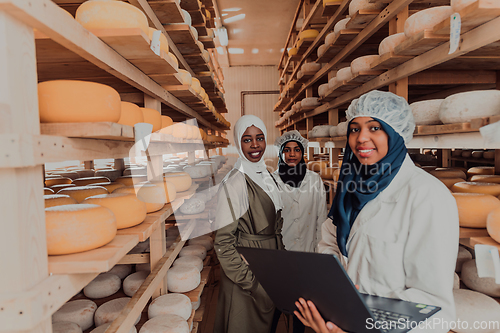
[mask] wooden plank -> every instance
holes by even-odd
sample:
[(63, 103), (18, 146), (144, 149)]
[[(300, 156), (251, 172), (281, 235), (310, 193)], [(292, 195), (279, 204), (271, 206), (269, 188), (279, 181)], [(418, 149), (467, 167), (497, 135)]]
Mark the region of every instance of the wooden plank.
[(178, 24), (174, 25), (167, 25), (166, 24), (165, 29), (171, 38), (172, 40), (176, 45), (181, 44), (196, 44), (197, 39), (196, 39), (191, 30), (189, 25), (185, 24), (181, 24), (177, 25)]
[(51, 256), (48, 257), (48, 262), (49, 272), (53, 274), (97, 273), (107, 272), (138, 243), (138, 235), (118, 235), (109, 243), (99, 248), (92, 250), (79, 253), (65, 255)]
[(430, 30), (425, 30), (406, 40), (397, 46), (394, 50), (394, 54), (401, 56), (416, 56), (424, 53), (428, 51), (433, 49), (438, 46), (449, 41), (449, 36), (445, 35), (438, 35), (434, 33)]
[(415, 74), (409, 77), (409, 85), (453, 85), (476, 84), (491, 84), (496, 83), (496, 71), (482, 71), (474, 70), (464, 71), (442, 70), (427, 70)]
[(181, 8), (189, 12), (190, 11), (200, 11), (201, 9), (200, 2), (199, 4), (198, 0), (183, 0), (181, 3)]
[(148, 0), (149, 5), (153, 10), (159, 21), (163, 24), (179, 23), (183, 23), (184, 19), (182, 14), (181, 9), (177, 1), (173, 0)]
[(202, 293), (206, 283), (207, 283), (211, 268), (209, 265), (208, 267), (204, 267), (202, 271), (201, 272), (201, 281), (198, 287), (193, 290), (189, 292), (183, 293), (185, 295), (189, 297), (191, 301), (192, 302), (196, 302), (198, 301), (201, 294)]
[(385, 71), (377, 70), (373, 70), (369, 71), (364, 71), (360, 72), (353, 77), (353, 78), (348, 82), (352, 84), (356, 83), (360, 84), (365, 83), (377, 77), (383, 73)]
[(322, 14), (323, 17), (329, 17), (333, 16), (338, 9), (341, 3), (340, 2), (338, 3), (326, 2), (328, 3), (323, 3), (323, 7)]
[(477, 244), (481, 244), (493, 246), (498, 248), (500, 252), (500, 244), (490, 237), (471, 237), (470, 239), (470, 243), (473, 247), (474, 246)]
[(117, 264), (134, 264), (149, 263), (150, 261), (150, 254), (148, 253), (144, 253), (142, 254), (128, 254), (123, 257)]
[(371, 63), (371, 69), (376, 70), (391, 69), (396, 67), (413, 58), (412, 56), (404, 56), (396, 55), (392, 52), (390, 52), (382, 55), (375, 61)]
[(362, 29), (364, 28), (379, 15), (381, 11), (379, 10), (360, 10), (354, 14), (351, 18), (346, 25), (347, 30), (348, 29)]
[(489, 237), (487, 230), (483, 228), (470, 228), (460, 227), (460, 234), (459, 238), (463, 238), (480, 237)]
[(134, 132), (133, 127), (110, 122), (98, 122), (94, 123), (44, 123), (40, 124), (41, 133), (47, 135), (54, 135), (67, 137), (90, 138), (101, 139), (130, 141), (134, 139)]
[(178, 85), (182, 85), (183, 83), (181, 79), (179, 74), (175, 73), (177, 74), (150, 74), (149, 76), (156, 82), (163, 87), (165, 86)]
[(416, 129), (417, 133), (413, 135), (432, 135), (452, 133), (466, 132), (477, 131), (471, 128), (471, 123), (455, 123), (457, 124), (435, 125), (417, 126)]
[[(282, 68), (283, 61), (287, 53), (287, 49), (292, 36), (292, 32), (294, 32), (297, 19), (300, 13), (300, 10), (304, 1), (305, 0), (299, 0), (299, 2), (293, 18), (289, 32), (287, 36), (287, 39), (283, 48), (284, 50), (282, 54), (278, 63), (278, 70)], [(289, 61), (287, 61), (287, 65), (285, 67), (285, 72), (288, 65)]]
[(200, 36), (199, 39), (203, 44), (205, 49), (211, 49), (215, 48), (215, 46), (214, 39), (207, 36), (207, 37)]
[(202, 212), (204, 213), (192, 214), (188, 214), (176, 213), (172, 215), (167, 218), (167, 221), (179, 221), (184, 220), (199, 219), (203, 219), (208, 220), (209, 216), (208, 212)]
[(296, 46), (297, 50), (297, 52), (296, 57), (300, 57), (305, 54), (306, 50), (310, 47), (315, 40), (315, 38), (306, 38), (298, 41)]
[(361, 30), (357, 29), (343, 29), (335, 38), (332, 44), (328, 45), (325, 51), (316, 61), (318, 63), (323, 63), (328, 62), (332, 59), (351, 41), (358, 35)]

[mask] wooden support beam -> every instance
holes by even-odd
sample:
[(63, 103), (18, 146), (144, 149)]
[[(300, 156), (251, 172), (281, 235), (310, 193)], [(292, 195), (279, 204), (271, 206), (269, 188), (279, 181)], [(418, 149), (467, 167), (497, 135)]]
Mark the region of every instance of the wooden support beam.
[(479, 70), (458, 71), (454, 70), (427, 70), (422, 72), (419, 72), (409, 77), (408, 83), (410, 86), (415, 85), (462, 85), (485, 84), (495, 84), (497, 80), (497, 75), (495, 71)]
[[(407, 6), (398, 13), (394, 18), (389, 21), (389, 35), (395, 34), (399, 33), (404, 32), (404, 26), (405, 22), (409, 15), (409, 6)], [(400, 80), (390, 84), (389, 87), (389, 91), (395, 94), (404, 98), (408, 101), (408, 78), (404, 78)]]
[(88, 160), (90, 161), (84, 161), (84, 168), (87, 169), (94, 169), (94, 161), (92, 160)]

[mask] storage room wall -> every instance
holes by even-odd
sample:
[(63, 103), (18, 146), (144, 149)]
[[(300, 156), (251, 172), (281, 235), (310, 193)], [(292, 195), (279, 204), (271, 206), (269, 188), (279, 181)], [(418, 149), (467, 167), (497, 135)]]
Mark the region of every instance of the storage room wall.
[[(242, 114), (241, 105), (241, 92), (277, 91), (278, 87), (277, 83), (279, 79), (277, 66), (236, 66), (234, 67), (223, 67), (225, 96), (228, 113), (223, 115), (231, 122), (231, 129), (228, 133), (228, 138), (232, 145), (224, 150), (227, 155), (238, 156), (233, 141), (233, 129), (235, 124)], [(273, 145), (275, 140), (279, 135), (279, 131), (275, 128), (274, 124), (278, 119), (278, 113), (272, 111), (279, 97), (279, 93), (274, 94), (249, 94), (245, 95), (245, 114), (251, 114), (256, 116), (263, 120), (266, 126), (268, 134), (267, 139), (267, 148), (264, 156), (266, 163), (274, 169), (277, 163), (277, 151)]]

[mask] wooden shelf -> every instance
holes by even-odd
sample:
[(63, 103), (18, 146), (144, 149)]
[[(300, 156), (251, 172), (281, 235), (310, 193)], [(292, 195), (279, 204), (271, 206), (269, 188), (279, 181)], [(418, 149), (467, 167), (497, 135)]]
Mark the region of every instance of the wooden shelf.
[(329, 17), (333, 15), (338, 9), (340, 7), (340, 3), (326, 3), (323, 5), (322, 16), (325, 17)]
[(202, 212), (204, 213), (192, 214), (185, 214), (179, 213), (172, 215), (167, 218), (167, 221), (187, 220), (196, 219), (208, 219), (209, 215), (207, 212)]
[(192, 184), (190, 188), (187, 190), (182, 192), (178, 192), (176, 197), (176, 201), (178, 199), (187, 199), (189, 198), (196, 193), (197, 188), (198, 190), (199, 185), (197, 184)]
[(490, 237), (489, 236), (487, 237), (471, 237), (470, 239), (470, 243), (473, 247), (474, 246), (477, 244), (481, 244), (493, 246), (498, 248), (500, 252), (500, 244)]
[(189, 292), (183, 293), (185, 295), (189, 297), (192, 303), (193, 302), (197, 302), (199, 299), (208, 280), (208, 279), (211, 269), (210, 265), (206, 267), (205, 266), (201, 272), (201, 281), (198, 287), (193, 290)]
[(147, 0), (150, 6), (158, 18), (158, 19), (162, 24), (179, 23), (183, 23), (184, 21), (183, 15), (180, 9), (181, 9), (177, 1), (173, 0)]
[(359, 10), (358, 12), (353, 15), (346, 25), (347, 30), (348, 29), (363, 29), (381, 13), (381, 11), (377, 10)]
[(193, 34), (191, 30), (189, 25), (183, 24), (177, 25), (165, 25), (165, 29), (169, 35), (172, 40), (177, 46), (183, 44), (196, 45), (197, 40)]
[(109, 140), (134, 141), (134, 128), (130, 126), (109, 122), (98, 122), (96, 123), (41, 123), (40, 126), (41, 133), (45, 135), (53, 135), (67, 137), (80, 138), (103, 139)]
[(414, 136), (423, 135), (429, 135), (450, 134), (456, 133), (471, 132), (478, 131), (478, 129), (471, 128), (471, 123), (455, 123), (457, 124), (436, 125), (416, 126)]
[(460, 229), (459, 238), (463, 238), (480, 237), (489, 237), (487, 230), (483, 228), (470, 228), (460, 227)]

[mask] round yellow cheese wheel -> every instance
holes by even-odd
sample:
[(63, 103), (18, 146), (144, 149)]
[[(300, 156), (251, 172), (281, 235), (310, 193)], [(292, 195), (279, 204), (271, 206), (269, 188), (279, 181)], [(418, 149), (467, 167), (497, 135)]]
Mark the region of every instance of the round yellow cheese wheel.
[(461, 178), (465, 180), (466, 178), (466, 174), (462, 170), (450, 168), (437, 168), (432, 170), (428, 170), (429, 173), (438, 178)]
[(174, 68), (178, 68), (178, 60), (175, 56), (175, 55), (170, 52), (168, 54), (170, 61)]
[(312, 29), (307, 29), (309, 30), (305, 30), (300, 33), (299, 34), (299, 39), (302, 40), (308, 38), (316, 38), (319, 34), (320, 33), (316, 30)]
[(55, 192), (55, 191), (49, 188), (44, 188), (44, 195), (48, 195), (56, 193)]
[(118, 188), (124, 187), (126, 186), (122, 183), (116, 182), (104, 182), (106, 183), (102, 183), (92, 184), (95, 186), (99, 186), (103, 187), (107, 189), (109, 193), (111, 193)]
[(110, 194), (105, 194), (89, 197), (83, 202), (86, 204), (93, 204), (105, 207), (111, 210), (115, 216), (117, 229), (122, 229), (131, 227), (142, 223), (146, 217), (146, 204), (138, 199), (135, 195), (124, 193), (114, 193)]
[(449, 189), (451, 189), (453, 185), (457, 183), (465, 181), (461, 178), (451, 177), (437, 177), (440, 181), (444, 183), (448, 188)]
[(339, 168), (326, 167), (321, 169), (320, 169), (319, 173), (320, 173), (321, 178), (325, 179), (334, 180), (338, 180)]
[(178, 74), (183, 85), (191, 85), (192, 81), (192, 77), (190, 73), (188, 71), (181, 69), (179, 69), (178, 72)]
[(131, 175), (127, 176), (117, 177), (116, 182), (124, 184), (126, 186), (132, 186), (141, 182), (147, 181), (147, 176), (141, 175)]
[(39, 110), (40, 122), (45, 123), (99, 122), (118, 122), (121, 112), (120, 97), (116, 90), (108, 86), (101, 84), (92, 82), (68, 80), (55, 80), (42, 82), (38, 84)]
[(309, 169), (316, 172), (321, 172), (321, 170), (327, 168), (328, 166), (328, 162), (322, 161), (309, 161), (307, 165), (308, 169)]
[(201, 90), (201, 85), (200, 81), (196, 78), (192, 78), (192, 81), (191, 86), (196, 93), (199, 94), (200, 94)]
[(471, 177), (471, 181), (474, 182), (480, 182), (495, 183), (500, 184), (500, 175), (474, 175)]
[(65, 184), (71, 184), (72, 182), (73, 181), (69, 178), (65, 177), (59, 177), (55, 178), (46, 178), (45, 181), (45, 186), (50, 187), (54, 185)]
[(488, 214), (487, 219), (486, 225), (488, 233), (496, 242), (500, 243), (500, 207), (493, 210)]
[(149, 123), (153, 125), (153, 132), (159, 131), (162, 127), (162, 123), (161, 114), (160, 112), (154, 109), (148, 108), (140, 108), (143, 113), (145, 123)]
[(294, 56), (298, 53), (298, 49), (294, 47), (292, 49), (291, 47), (288, 51), (288, 56), (290, 57)]
[(131, 126), (133, 127), (136, 123), (140, 123), (144, 122), (144, 117), (142, 112), (139, 107), (135, 104), (128, 102), (121, 102), (121, 115), (119, 120), (118, 121), (119, 124)]
[(492, 166), (480, 166), (476, 167), (472, 167), (467, 170), (467, 175), (470, 177), (476, 175), (494, 175), (495, 173), (495, 168)]
[[(160, 50), (164, 51), (167, 55), (169, 51), (169, 46), (168, 41), (163, 33), (160, 33)], [(148, 29), (148, 34), (150, 41), (152, 41), (154, 32), (158, 30), (155, 29), (150, 27)]]
[(73, 188), (77, 186), (74, 184), (58, 184), (56, 185), (52, 185), (50, 188), (56, 193), (57, 193), (63, 189), (68, 188)]
[(79, 203), (83, 202), (86, 198), (91, 196), (104, 194), (108, 194), (108, 192), (105, 187), (95, 186), (81, 186), (79, 187), (73, 187), (65, 188), (59, 191), (58, 194), (63, 194), (68, 195), (73, 198)]
[(82, 3), (77, 9), (75, 19), (84, 27), (89, 30), (96, 29), (136, 28), (141, 29), (148, 36), (148, 21), (146, 15), (136, 7), (128, 3), (120, 1), (91, 1), (93, 0)]
[(477, 182), (461, 182), (454, 185), (451, 190), (454, 192), (469, 193), (476, 193), (489, 194), (495, 196), (500, 196), (500, 184), (493, 183)]
[(47, 245), (48, 255), (59, 255), (75, 253), (91, 250), (104, 245), (112, 241), (116, 234), (117, 230), (117, 226), (115, 216), (109, 209), (97, 205), (82, 204), (68, 205), (51, 207), (45, 209), (45, 214)]
[(161, 116), (162, 120), (162, 128), (165, 128), (169, 126), (173, 125), (173, 123), (172, 119), (168, 116), (161, 115), (163, 116)]
[(174, 185), (177, 192), (182, 192), (187, 190), (191, 187), (192, 183), (192, 179), (187, 172), (170, 172), (164, 174), (164, 181), (170, 182)]
[(124, 193), (136, 195), (138, 199), (146, 204), (146, 209), (148, 213), (154, 212), (162, 209), (166, 202), (166, 198), (165, 189), (163, 186), (157, 186), (153, 184), (149, 183), (142, 183), (135, 186), (130, 186), (118, 188), (112, 193)]
[(165, 194), (165, 203), (169, 203), (175, 200), (176, 198), (177, 191), (175, 186), (172, 182), (164, 180), (163, 182), (152, 182), (153, 185), (157, 186), (162, 187)]
[(105, 182), (109, 182), (110, 181), (109, 178), (105, 177), (95, 176), (97, 177), (90, 177), (80, 178), (73, 180), (73, 184), (74, 184), (77, 186), (84, 186), (99, 183)]
[(186, 124), (181, 122), (177, 123), (174, 123), (172, 127), (172, 134), (174, 137), (181, 138), (187, 138), (188, 134), (188, 128)]
[(500, 207), (500, 200), (491, 195), (475, 193), (452, 193), (457, 203), (460, 226), (464, 227), (479, 228), (485, 228), (488, 214), (493, 210)]
[(52, 194), (50, 195), (44, 195), (45, 208), (56, 206), (66, 205), (73, 204), (78, 204), (78, 202), (74, 199), (67, 195), (56, 194)]

